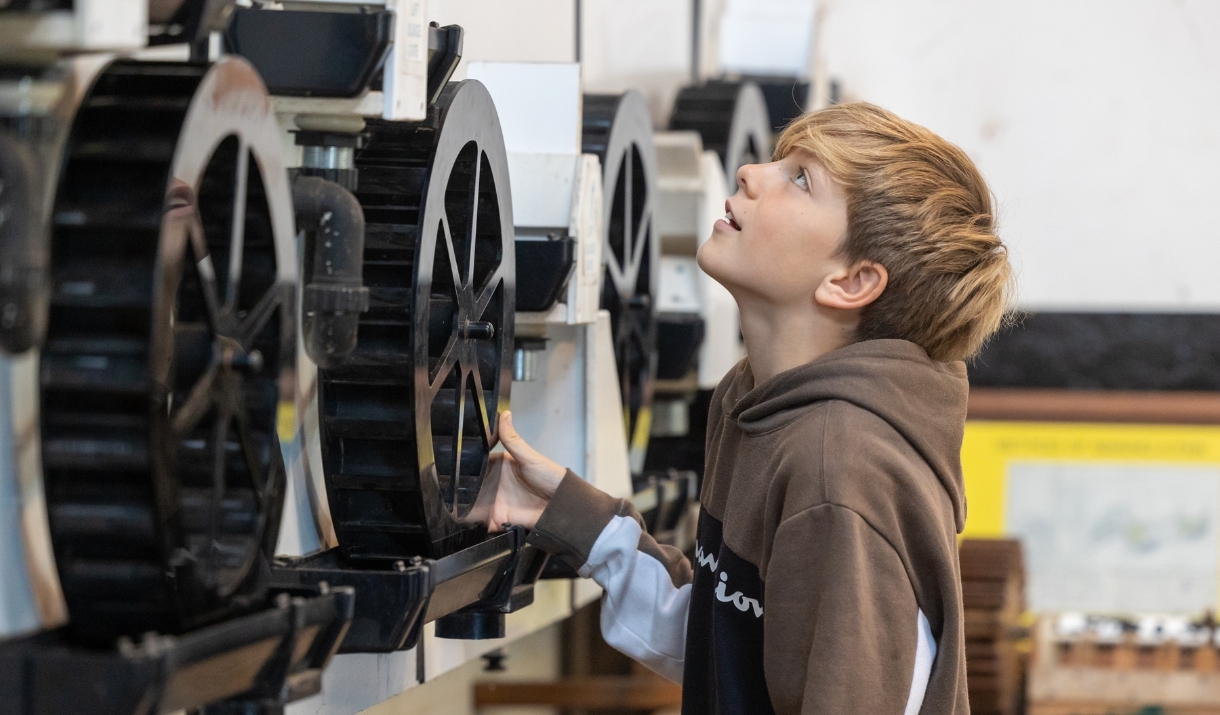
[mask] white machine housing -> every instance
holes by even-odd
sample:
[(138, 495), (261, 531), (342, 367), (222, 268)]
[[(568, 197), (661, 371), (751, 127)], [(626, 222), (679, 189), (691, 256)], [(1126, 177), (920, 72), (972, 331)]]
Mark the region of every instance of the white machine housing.
[(658, 164), (658, 199), (655, 217), (663, 254), (661, 261), (659, 312), (698, 312), (705, 320), (705, 337), (698, 356), (697, 389), (714, 389), (721, 379), (745, 354), (740, 335), (738, 309), (735, 301), (726, 289), (698, 268), (695, 257), (699, 247), (710, 237), (713, 223), (724, 215), (724, 205), (727, 198), (725, 173), (720, 160), (714, 151), (704, 150), (700, 135), (692, 130), (654, 133)]
[(148, 0), (74, 0), (73, 9), (38, 12), (8, 11), (0, 15), (0, 58), (75, 51), (130, 51), (143, 48), (148, 42)]

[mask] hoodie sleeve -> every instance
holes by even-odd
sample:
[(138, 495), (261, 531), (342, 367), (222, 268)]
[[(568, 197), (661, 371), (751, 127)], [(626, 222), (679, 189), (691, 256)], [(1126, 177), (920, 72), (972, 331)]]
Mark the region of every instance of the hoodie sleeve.
[(607, 643), (675, 683), (682, 680), (688, 611), (690, 602), (692, 571), (689, 561), (676, 548), (659, 544), (643, 530), (642, 519), (628, 501), (610, 497), (569, 470), (529, 537), (537, 546), (570, 562), (583, 577), (591, 578), (605, 590), (601, 616), (601, 632)]
[(935, 652), (935, 643), (898, 554), (858, 513), (837, 504), (820, 504), (790, 516), (778, 526), (766, 573), (764, 632), (764, 668), (772, 702), (778, 715), (828, 715), (846, 713), (868, 713), (878, 715), (914, 715), (919, 712)]

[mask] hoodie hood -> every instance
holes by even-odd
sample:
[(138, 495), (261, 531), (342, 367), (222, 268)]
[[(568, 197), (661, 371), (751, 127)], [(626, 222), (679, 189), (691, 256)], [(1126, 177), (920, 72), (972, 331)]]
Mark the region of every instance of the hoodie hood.
[(799, 417), (813, 403), (829, 400), (843, 400), (871, 412), (887, 422), (913, 446), (932, 469), (952, 500), (959, 534), (965, 522), (965, 501), (960, 457), (968, 395), (968, 384), (964, 362), (939, 363), (931, 360), (920, 346), (905, 340), (884, 339), (859, 342), (821, 356), (810, 363), (788, 370), (755, 387), (747, 359), (740, 362), (722, 401), (724, 414), (748, 434), (759, 434), (776, 429)]

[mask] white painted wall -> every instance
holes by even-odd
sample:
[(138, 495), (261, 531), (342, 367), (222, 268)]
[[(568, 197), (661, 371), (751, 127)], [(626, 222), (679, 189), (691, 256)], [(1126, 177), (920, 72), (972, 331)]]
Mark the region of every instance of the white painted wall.
[[(998, 197), (1002, 234), (1013, 249), (1019, 270), (1021, 307), (1035, 309), (1220, 311), (1220, 281), (1212, 280), (1213, 266), (1220, 265), (1220, 235), (1209, 209), (1220, 188), (1220, 2), (1212, 0), (1030, 0), (1019, 4), (994, 0), (808, 0), (818, 21), (815, 57), (825, 74), (842, 80), (847, 98), (873, 101), (925, 125), (960, 145), (977, 161)], [(676, 90), (690, 78), (690, 0), (583, 0), (582, 69), (586, 91), (617, 91), (636, 86), (648, 97), (656, 126), (663, 128)], [(434, 0), (433, 15), (443, 22), (462, 22), (467, 28), (467, 58), (569, 61), (574, 51), (574, 0)], [(741, 27), (742, 1), (704, 0), (709, 27), (705, 27), (705, 74), (715, 72), (717, 42), (727, 42)], [(767, 0), (770, 10), (795, 13), (801, 0)], [(741, 40), (721, 48), (733, 56)]]
[(1018, 3), (989, 0), (822, 0), (819, 57), (830, 76), (842, 79), (848, 98), (870, 100), (925, 125), (960, 145), (977, 161), (999, 199), (1000, 230), (1018, 257), (1021, 307), (1047, 309), (1210, 311), (1220, 309), (1220, 230), (1213, 216), (1220, 184), (1220, 3), (1208, 0), (1028, 0)]
[(666, 128), (674, 99), (681, 86), (689, 83), (691, 75), (692, 16), (691, 0), (582, 0), (582, 66), (586, 92), (616, 93), (631, 89), (638, 89), (648, 101), (654, 125), (658, 129)]
[(575, 0), (430, 0), (429, 7), (430, 20), (442, 25), (457, 24), (464, 28), (463, 56), (453, 78), (457, 80), (466, 79), (466, 66), (472, 61), (541, 62), (573, 62), (575, 50)]

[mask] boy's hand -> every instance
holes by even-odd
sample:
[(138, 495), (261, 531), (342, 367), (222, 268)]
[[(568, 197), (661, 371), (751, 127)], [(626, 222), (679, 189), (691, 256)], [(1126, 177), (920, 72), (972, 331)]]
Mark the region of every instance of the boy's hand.
[(519, 525), (532, 529), (565, 475), (566, 469), (533, 449), (522, 439), (513, 426), (511, 412), (506, 411), (500, 415), (498, 424), (500, 440), (508, 453), (504, 456), (498, 484), (488, 522), (489, 530), (494, 532), (502, 529), (504, 524)]

